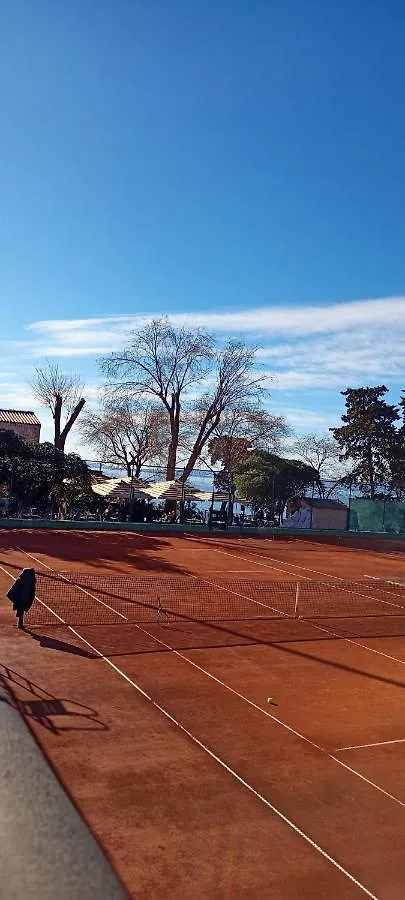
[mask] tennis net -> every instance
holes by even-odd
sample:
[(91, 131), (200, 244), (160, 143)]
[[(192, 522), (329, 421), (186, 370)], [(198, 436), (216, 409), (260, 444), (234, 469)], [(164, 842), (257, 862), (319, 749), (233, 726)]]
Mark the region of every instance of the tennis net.
[(310, 582), (287, 581), (215, 579), (191, 576), (165, 577), (148, 576), (135, 578), (126, 575), (61, 572), (57, 573), (37, 573), (37, 597), (27, 617), (27, 624), (33, 626), (54, 625), (62, 622), (72, 625), (166, 622), (178, 619), (203, 622), (278, 619), (304, 619), (367, 616), (405, 616), (405, 585), (368, 581)]

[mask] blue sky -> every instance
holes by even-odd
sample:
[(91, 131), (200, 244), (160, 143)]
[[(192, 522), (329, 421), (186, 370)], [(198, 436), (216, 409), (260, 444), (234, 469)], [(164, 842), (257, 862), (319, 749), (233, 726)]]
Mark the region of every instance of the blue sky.
[[(34, 406), (28, 385), (34, 366), (50, 357), (82, 375), (94, 404), (99, 380), (97, 357), (122, 343), (138, 316), (169, 314), (181, 321), (188, 315), (222, 335), (238, 333), (262, 345), (261, 365), (276, 375), (270, 403), (300, 431), (322, 431), (337, 422), (343, 409), (339, 392), (350, 385), (387, 382), (396, 401), (403, 386), (405, 322), (405, 119), (403, 114), (405, 11), (402, 3), (324, 2), (191, 2), (51, 2), (16, 1), (1, 8), (0, 277), (1, 317), (0, 406)], [(47, 415), (42, 412), (44, 438), (50, 435)]]

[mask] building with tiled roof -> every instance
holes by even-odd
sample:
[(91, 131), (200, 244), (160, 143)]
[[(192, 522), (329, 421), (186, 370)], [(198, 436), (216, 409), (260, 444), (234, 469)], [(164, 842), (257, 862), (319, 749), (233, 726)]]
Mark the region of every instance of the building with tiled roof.
[(0, 409), (0, 430), (5, 430), (14, 432), (18, 436), (35, 443), (39, 443), (41, 424), (36, 415), (31, 411), (8, 409)]

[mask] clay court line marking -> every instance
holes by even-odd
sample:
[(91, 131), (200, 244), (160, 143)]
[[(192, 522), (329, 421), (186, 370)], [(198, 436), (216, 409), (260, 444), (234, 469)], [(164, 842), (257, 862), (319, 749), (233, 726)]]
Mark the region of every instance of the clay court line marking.
[[(264, 563), (259, 563), (259, 565), (287, 575), (291, 575), (295, 577), (300, 577), (307, 581), (313, 581), (313, 579), (307, 576), (297, 574), (293, 572), (289, 572), (285, 569)], [(247, 558), (238, 554), (227, 551), (217, 548), (210, 547), (211, 552), (215, 552), (238, 559), (249, 562), (253, 565), (254, 561), (250, 557)], [(200, 540), (192, 535), (185, 535), (189, 539), (197, 542)], [(259, 558), (272, 559), (269, 557), (261, 557)], [(258, 556), (258, 554), (253, 554), (254, 556)], [(281, 561), (277, 560), (275, 561), (279, 562)], [(288, 562), (287, 565), (291, 565)]]
[[(376, 581), (381, 583), (401, 587), (405, 592), (405, 583), (398, 582), (391, 579), (387, 579), (367, 574), (364, 574), (363, 578), (364, 577), (370, 580)], [(403, 598), (405, 595), (396, 593), (391, 591), (391, 595)]]
[(290, 618), (292, 617), (280, 610), (246, 595), (233, 590), (229, 587), (225, 588), (219, 583), (213, 582), (204, 578), (200, 575), (195, 575), (191, 573), (187, 572), (187, 577), (196, 579), (216, 588), (219, 588), (233, 595), (249, 601), (263, 608), (272, 610), (280, 616), (284, 616), (286, 618)]
[(143, 627), (137, 624), (137, 628), (180, 658), (234, 695), (259, 712), (301, 740), (308, 744), (321, 753), (382, 794), (405, 809), (405, 803), (398, 798), (352, 768), (341, 760), (337, 758), (329, 751), (316, 743), (274, 715), (270, 713), (229, 685), (170, 645), (158, 638)]
[[(317, 624), (311, 619), (311, 625), (315, 628), (338, 639), (348, 643), (362, 648), (367, 651), (391, 660), (401, 664), (401, 665), (405, 665), (405, 660), (395, 657), (391, 655), (375, 649), (363, 644), (356, 640), (352, 638), (344, 637), (338, 633)], [(17, 548), (20, 552), (35, 560), (49, 570), (57, 574), (51, 567), (44, 563), (40, 560), (21, 548)], [(117, 612), (120, 617), (128, 621), (127, 617), (122, 614)], [(306, 579), (306, 581), (311, 581), (313, 580), (305, 576), (299, 576)], [(214, 583), (211, 583), (213, 586), (218, 587), (218, 585)], [(195, 578), (199, 578), (201, 576), (190, 576)], [(97, 601), (105, 605), (103, 601)], [(114, 612), (116, 612), (113, 608), (109, 607)], [(295, 574), (293, 573), (289, 573), (285, 572), (285, 574)], [(87, 594), (89, 592), (83, 591)], [(89, 595), (94, 599), (90, 593)], [(272, 568), (270, 565), (268, 568)], [(246, 599), (252, 599), (251, 597)], [(220, 552), (225, 552), (223, 551), (217, 551)], [(372, 598), (366, 598), (369, 599), (374, 599)], [(280, 569), (279, 571), (284, 571)], [(366, 597), (368, 595), (363, 595)], [(274, 610), (278, 612), (278, 610)], [(73, 582), (70, 583), (74, 584)]]
[(99, 598), (96, 598), (85, 589), (69, 579), (67, 576), (57, 572), (34, 555), (29, 553), (21, 548), (17, 547), (18, 551), (26, 555), (30, 558), (34, 560), (70, 585), (75, 587), (83, 593), (92, 598), (121, 618), (127, 620), (127, 617), (119, 612)]
[[(286, 565), (292, 568), (296, 568), (316, 574), (322, 575), (329, 578), (333, 578), (344, 581), (345, 580), (343, 577), (334, 575), (316, 570), (313, 569), (307, 566), (303, 566), (286, 561)], [(257, 553), (250, 551), (245, 545), (244, 547), (245, 551), (250, 553), (252, 557), (269, 560), (275, 562), (283, 562), (283, 561), (269, 556)], [(221, 552), (228, 552), (226, 551), (218, 551)], [(234, 555), (229, 553), (228, 555)]]
[[(114, 663), (57, 614), (50, 610), (63, 625), (80, 640), (85, 644), (103, 661), (108, 665), (129, 684), (145, 699), (194, 743), (208, 755), (249, 792), (259, 800), (308, 844), (369, 897), (374, 900), (380, 899), (370, 891), (347, 870), (342, 866), (308, 835), (258, 791), (244, 779), (221, 758), (187, 729), (164, 707), (156, 701), (143, 689)], [(17, 580), (0, 565), (1, 570), (14, 581)], [(51, 609), (38, 598), (37, 599), (47, 610)]]
[[(235, 596), (246, 599), (263, 608), (271, 610), (279, 615), (290, 618), (290, 616), (280, 610), (246, 595), (233, 590), (230, 588), (224, 588), (219, 584), (208, 580), (200, 576), (186, 572), (187, 577), (196, 579), (216, 588), (221, 588)], [(81, 587), (64, 575), (57, 572), (38, 558), (24, 550), (17, 548), (18, 550), (45, 567), (47, 569), (62, 578), (69, 584), (74, 586), (93, 599), (95, 599), (122, 618), (128, 621), (127, 617), (116, 610)]]
[[(338, 633), (317, 624), (312, 619), (308, 619), (313, 627), (340, 640), (361, 648), (367, 651), (396, 662), (402, 665), (405, 665), (405, 660), (393, 656), (384, 652), (368, 646), (352, 638), (345, 637)], [(279, 568), (278, 571), (283, 572), (288, 575), (294, 575), (296, 577), (300, 577), (309, 582), (314, 580), (304, 575), (296, 575), (295, 574)], [(235, 556), (232, 554), (218, 549), (213, 551), (215, 552), (224, 553), (230, 556)], [(358, 594), (368, 599), (379, 599), (364, 595)], [(276, 568), (262, 563), (260, 565), (270, 568)], [(337, 585), (335, 586), (341, 590), (345, 590)], [(333, 581), (326, 584), (333, 585)], [(389, 604), (387, 605), (397, 606), (397, 604)], [(194, 540), (198, 540), (191, 536), (190, 537)], [(382, 601), (380, 602), (384, 603), (387, 601)], [(326, 576), (329, 577), (336, 577), (334, 576)]]
[[(346, 581), (343, 577), (334, 575), (330, 573), (325, 573), (318, 570), (313, 570), (311, 567), (303, 566), (286, 561), (286, 565), (290, 568), (297, 568), (304, 571), (308, 571), (314, 574), (319, 574), (330, 579), (335, 579), (339, 581)], [(280, 562), (280, 560), (252, 552), (248, 550), (254, 558), (266, 559), (271, 560), (276, 562)], [(391, 603), (388, 601), (378, 599), (380, 598), (370, 598), (386, 604), (400, 608), (405, 608), (399, 604)], [(363, 595), (357, 591), (354, 592), (362, 596), (368, 597), (368, 595)], [(313, 580), (304, 575), (299, 577), (306, 577), (306, 580)], [(217, 552), (228, 552), (226, 551), (218, 550)], [(340, 588), (341, 590), (345, 590), (345, 588)], [(260, 566), (265, 564), (259, 563)], [(331, 581), (332, 585), (335, 582)], [(296, 573), (290, 573), (294, 575)], [(357, 579), (353, 579), (354, 582)], [(339, 585), (335, 586), (339, 588)]]
[[(362, 594), (360, 591), (347, 589), (336, 583), (335, 588), (347, 593), (355, 594), (368, 600), (373, 600), (382, 604), (405, 610), (405, 605), (394, 603), (380, 598)], [(315, 581), (311, 577), (302, 575), (303, 574), (293, 572), (260, 562), (260, 566), (272, 569), (297, 578), (301, 578), (308, 582)], [(337, 579), (344, 582), (343, 578), (301, 566), (296, 566), (296, 568), (304, 569), (313, 573), (322, 575), (331, 579)], [(245, 561), (249, 561), (249, 559), (234, 553), (217, 548), (210, 548), (215, 552), (235, 558), (243, 559)], [(251, 554), (254, 558), (267, 559), (271, 560), (273, 558), (253, 553)], [(333, 580), (325, 583), (327, 586), (334, 586)], [(287, 566), (292, 567), (295, 565), (286, 561)], [(278, 559), (272, 561), (280, 562)], [(199, 539), (191, 538), (195, 540)], [(317, 583), (322, 584), (322, 582)]]
[(336, 748), (334, 752), (340, 752), (368, 748), (374, 748), (376, 747), (392, 745), (392, 744), (405, 743), (405, 738), (401, 739), (397, 739), (372, 743), (369, 743), (361, 745), (356, 745), (344, 747)]
[[(133, 623), (137, 629), (196, 669), (256, 710), (283, 728), (332, 760), (358, 778), (399, 805), (405, 808), (405, 803), (336, 757), (330, 752), (290, 726), (277, 717), (261, 707), (207, 670), (199, 665), (179, 651), (174, 648), (137, 623)], [(40, 601), (50, 612), (63, 622), (56, 613), (42, 601)], [(41, 563), (52, 572), (53, 570), (44, 563)], [(95, 596), (89, 594), (93, 599), (98, 600)]]
[(309, 621), (312, 627), (321, 631), (344, 642), (352, 644), (365, 650), (403, 665), (405, 665), (405, 660), (396, 657), (378, 650), (367, 645), (365, 645), (354, 639), (343, 636), (337, 632), (331, 630), (321, 626), (312, 619), (302, 620), (304, 621)]
[[(375, 550), (375, 549), (363, 547), (350, 547), (346, 545), (336, 544), (329, 544), (325, 542), (315, 541), (311, 537), (309, 541), (301, 538), (294, 538), (289, 542), (294, 543), (299, 543), (303, 545), (315, 545), (327, 551), (332, 548), (341, 552), (354, 553), (365, 553), (373, 556), (378, 552), (379, 557), (390, 558), (388, 559), (397, 558), (398, 553), (403, 551), (389, 551), (389, 550), (380, 552)], [(348, 531), (348, 536), (349, 540), (354, 533)], [(264, 538), (264, 540), (271, 540), (273, 539), (268, 539)], [(280, 540), (280, 544), (285, 541)]]

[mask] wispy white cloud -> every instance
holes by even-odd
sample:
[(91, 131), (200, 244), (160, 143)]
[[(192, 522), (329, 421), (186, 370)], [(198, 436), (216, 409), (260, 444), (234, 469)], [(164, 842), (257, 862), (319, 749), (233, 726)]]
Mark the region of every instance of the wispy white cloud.
[[(374, 327), (388, 324), (405, 326), (405, 297), (397, 297), (358, 301), (321, 306), (275, 306), (220, 313), (180, 313), (170, 314), (170, 320), (177, 325), (196, 325), (215, 332), (236, 333), (246, 333), (269, 337), (295, 337), (337, 332), (369, 325)], [(110, 316), (68, 320), (47, 320), (35, 322), (28, 326), (28, 330), (42, 342), (49, 341), (50, 346), (71, 345), (92, 347), (104, 345), (108, 334), (110, 348), (131, 330), (150, 320), (153, 316), (110, 315)], [(162, 314), (157, 311), (156, 316)]]
[(286, 406), (282, 409), (288, 421), (295, 430), (306, 432), (304, 431), (314, 430), (327, 433), (329, 428), (335, 425), (334, 417), (330, 413), (317, 413), (310, 409), (304, 409)]
[[(331, 389), (366, 378), (400, 378), (404, 369), (405, 353), (405, 297), (358, 301), (327, 306), (289, 307), (268, 307), (237, 312), (215, 313), (174, 314), (169, 317), (174, 324), (200, 325), (217, 332), (219, 336), (243, 334), (250, 340), (261, 344), (257, 361), (273, 365), (278, 378), (277, 387), (327, 387)], [(146, 316), (113, 315), (93, 318), (37, 321), (28, 326), (29, 339), (19, 345), (34, 358), (48, 357), (65, 358), (97, 358), (123, 346), (131, 331), (147, 321)]]
[(14, 380), (5, 379), (0, 376), (0, 404), (2, 408), (15, 408), (13, 407), (35, 410), (37, 409), (37, 402), (28, 384), (23, 382), (19, 383), (18, 381)]
[(286, 361), (294, 364), (294, 371), (314, 370), (325, 373), (336, 373), (343, 377), (349, 374), (357, 381), (366, 375), (372, 378), (401, 378), (405, 367), (405, 325), (364, 329), (350, 332), (343, 332), (329, 336), (298, 340), (294, 343), (279, 343), (263, 347), (257, 354), (262, 363), (273, 365), (275, 370), (284, 367)]
[[(174, 325), (198, 325), (216, 333), (221, 341), (227, 337), (240, 335), (260, 346), (257, 355), (258, 366), (270, 379), (271, 403), (287, 416), (293, 426), (301, 431), (307, 429), (326, 430), (336, 415), (319, 412), (320, 404), (316, 398), (321, 398), (322, 407), (336, 410), (342, 404), (338, 394), (348, 386), (388, 382), (389, 386), (403, 387), (402, 381), (405, 368), (405, 297), (392, 297), (317, 306), (272, 306), (235, 311), (217, 312), (176, 313), (169, 316)], [(87, 379), (86, 395), (92, 406), (97, 401), (99, 389), (97, 358), (123, 346), (130, 332), (150, 320), (154, 316), (111, 315), (77, 319), (54, 319), (33, 322), (27, 326), (26, 338), (17, 342), (0, 342), (4, 372), (0, 374), (0, 405), (38, 409), (28, 384), (34, 368), (44, 357), (61, 359), (68, 369), (77, 368)], [(41, 417), (49, 429), (48, 420), (43, 411)], [(301, 409), (300, 396), (309, 408)]]
[[(342, 385), (342, 379), (341, 375), (335, 374), (326, 374), (320, 370), (316, 371), (291, 370), (278, 371), (272, 372), (271, 381), (269, 386), (271, 390), (296, 390), (314, 388), (319, 388), (324, 390), (339, 389)], [(295, 360), (290, 360), (291, 364)]]

